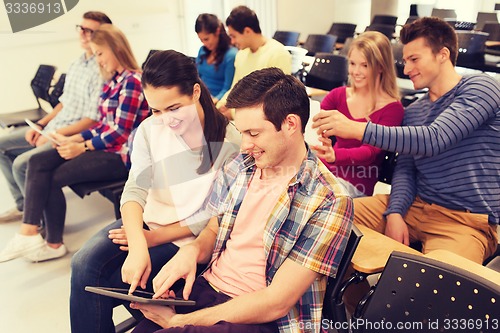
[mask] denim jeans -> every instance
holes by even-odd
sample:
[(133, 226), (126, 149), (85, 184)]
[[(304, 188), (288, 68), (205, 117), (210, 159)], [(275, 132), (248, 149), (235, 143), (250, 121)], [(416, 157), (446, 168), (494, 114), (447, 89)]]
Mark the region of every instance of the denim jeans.
[(23, 222), (27, 224), (38, 225), (43, 217), (47, 234), (46, 238), (48, 243), (61, 243), (63, 234), (66, 212), (66, 202), (62, 187), (83, 182), (91, 182), (126, 179), (128, 172), (119, 154), (101, 151), (92, 151), (86, 152), (70, 160), (63, 159), (55, 148), (32, 156), (28, 162), (25, 191), (25, 202)]
[(25, 184), (28, 161), (31, 156), (40, 152), (51, 149), (51, 144), (47, 143), (38, 147), (31, 146), (25, 139), (25, 135), (29, 128), (30, 127), (20, 127), (4, 135), (0, 136), (0, 169), (6, 178), (9, 189), (15, 201), (18, 210), (23, 211), (24, 205)]
[[(128, 284), (123, 283), (121, 277), (121, 268), (128, 253), (119, 249), (118, 245), (114, 244), (108, 237), (109, 230), (119, 228), (123, 225), (121, 220), (117, 220), (97, 233), (73, 256), (71, 265), (72, 269), (70, 303), (70, 316), (72, 333), (86, 333), (90, 332), (97, 333), (115, 333), (112, 317), (113, 307), (120, 304), (128, 304), (128, 302), (84, 291), (85, 286), (99, 286), (121, 288), (129, 288)], [(153, 291), (151, 281), (159, 271), (178, 251), (178, 247), (170, 242), (149, 249), (152, 269), (146, 290)], [(142, 317), (141, 313), (137, 311), (133, 316)]]

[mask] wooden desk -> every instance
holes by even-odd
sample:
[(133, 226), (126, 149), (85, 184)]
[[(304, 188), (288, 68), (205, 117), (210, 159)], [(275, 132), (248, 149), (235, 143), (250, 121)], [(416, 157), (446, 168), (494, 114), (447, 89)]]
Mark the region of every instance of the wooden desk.
[(355, 270), (362, 273), (371, 274), (378, 273), (382, 271), (390, 255), (394, 251), (399, 251), (419, 255), (423, 255), (422, 253), (411, 248), (390, 238), (367, 227), (360, 225), (356, 225), (363, 234), (363, 236), (352, 259), (352, 265)]
[(500, 273), (449, 251), (445, 250), (437, 250), (424, 254), (392, 239), (367, 227), (360, 225), (356, 225), (363, 234), (363, 236), (352, 259), (352, 265), (355, 270), (362, 273), (371, 274), (378, 273), (382, 271), (390, 255), (394, 251), (398, 251), (427, 257), (444, 262), (463, 269), (489, 280), (500, 285)]
[(486, 41), (485, 43), (486, 47), (496, 47), (500, 46), (500, 41)]
[(460, 268), (482, 277), (499, 285), (500, 285), (500, 273), (479, 264), (449, 251), (445, 250), (436, 250), (425, 254), (425, 256)]

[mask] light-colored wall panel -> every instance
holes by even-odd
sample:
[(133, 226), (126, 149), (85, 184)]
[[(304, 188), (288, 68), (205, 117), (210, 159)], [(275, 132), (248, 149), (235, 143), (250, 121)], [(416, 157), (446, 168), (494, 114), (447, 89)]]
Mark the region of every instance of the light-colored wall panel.
[[(83, 12), (90, 10), (100, 10), (105, 12), (111, 17), (115, 24), (123, 30), (129, 39), (138, 61), (142, 63), (150, 49), (163, 49), (172, 48), (193, 56), (197, 53), (200, 43), (194, 31), (194, 20), (200, 12), (212, 12), (224, 20), (234, 6), (245, 4), (255, 4), (257, 13), (261, 18), (267, 15), (264, 1), (276, 1), (276, 29), (301, 31), (301, 40), (305, 40), (308, 34), (325, 34), (333, 22), (357, 23), (357, 32), (362, 32), (371, 20), (372, 0), (245, 0), (148, 0), (144, 1), (130, 0), (81, 0), (74, 9), (62, 16), (41, 26), (14, 34), (11, 31), (6, 12), (0, 10), (0, 62), (2, 77), (0, 81), (0, 96), (1, 100), (0, 113), (32, 108), (36, 105), (29, 83), (40, 63), (57, 65), (59, 73), (65, 72), (70, 64), (81, 52), (73, 26), (80, 23)], [(493, 11), (494, 5), (498, 0), (473, 0), (469, 1), (443, 0), (398, 0), (397, 14), (400, 18), (399, 23), (404, 23), (409, 12), (409, 3), (432, 4), (442, 8), (456, 8), (459, 19), (474, 21), (478, 11)], [(263, 30), (266, 36), (271, 37), (274, 29), (263, 24)], [(373, 0), (375, 6), (374, 10), (380, 10), (383, 4), (382, 0)], [(270, 22), (267, 17), (263, 22)]]
[(358, 25), (357, 30), (362, 32), (369, 23), (371, 3), (370, 0), (359, 0), (341, 1), (335, 0), (331, 1), (319, 0), (311, 0), (307, 1), (295, 0), (277, 0), (277, 10), (278, 30), (286, 30), (297, 31), (301, 33), (300, 40), (305, 40), (309, 34), (325, 34), (329, 29), (333, 22), (354, 23)]
[(153, 0), (142, 2), (131, 0), (114, 0), (110, 1), (86, 0), (79, 2), (75, 8), (59, 18), (38, 27), (32, 28), (23, 32), (12, 34), (6, 15), (0, 17), (0, 63), (2, 67), (2, 80), (0, 80), (0, 93), (2, 102), (0, 113), (9, 112), (31, 108), (36, 106), (36, 102), (31, 91), (29, 84), (37, 69), (39, 64), (50, 64), (58, 67), (58, 74), (66, 71), (70, 63), (83, 52), (79, 46), (75, 25), (80, 23), (84, 12), (91, 10), (99, 10), (105, 12), (120, 29), (124, 31), (131, 45), (138, 62), (142, 63), (150, 49), (154, 48), (161, 49), (170, 48), (183, 49), (182, 37), (178, 31), (180, 26), (177, 21), (178, 5), (178, 0), (167, 1)]

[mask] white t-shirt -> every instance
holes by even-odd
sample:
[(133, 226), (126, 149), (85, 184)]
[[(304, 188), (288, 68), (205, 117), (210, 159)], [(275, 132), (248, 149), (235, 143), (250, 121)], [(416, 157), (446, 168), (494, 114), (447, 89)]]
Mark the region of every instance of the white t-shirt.
[[(141, 123), (135, 135), (131, 157), (132, 165), (122, 196), (121, 204), (130, 201), (138, 202), (144, 208), (143, 219), (151, 230), (186, 219), (200, 209), (209, 193), (217, 172), (225, 161), (239, 151), (239, 146), (229, 142), (225, 142), (212, 168), (204, 174), (199, 174), (197, 170), (202, 160), (201, 151), (194, 151), (189, 148), (181, 137), (174, 133), (169, 127), (154, 121), (153, 115)], [(193, 239), (191, 237), (173, 243), (179, 246)], [(228, 125), (227, 132), (235, 131), (234, 126)]]

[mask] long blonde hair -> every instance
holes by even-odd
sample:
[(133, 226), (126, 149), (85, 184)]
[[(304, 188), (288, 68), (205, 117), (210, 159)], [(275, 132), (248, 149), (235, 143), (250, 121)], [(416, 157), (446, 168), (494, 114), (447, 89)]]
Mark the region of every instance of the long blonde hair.
[[(349, 48), (348, 57), (350, 56), (353, 49), (360, 51), (366, 59), (369, 68), (372, 69), (373, 74), (369, 83), (371, 93), (372, 104), (371, 111), (374, 111), (376, 103), (376, 85), (379, 83), (381, 90), (394, 99), (399, 100), (399, 91), (397, 85), (394, 59), (391, 44), (388, 38), (380, 32), (374, 31), (367, 31), (355, 38)], [(356, 91), (355, 85), (351, 85), (354, 92)], [(376, 81), (378, 76), (379, 82)]]
[[(121, 66), (130, 71), (140, 71), (140, 68), (134, 56), (129, 43), (122, 31), (112, 24), (101, 24), (100, 26), (93, 34), (90, 42), (100, 46), (108, 46)], [(106, 79), (110, 79), (112, 75), (101, 68), (101, 75)]]

